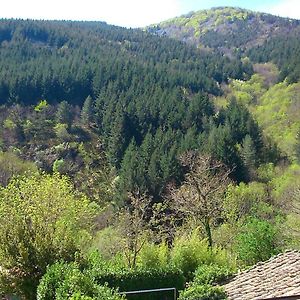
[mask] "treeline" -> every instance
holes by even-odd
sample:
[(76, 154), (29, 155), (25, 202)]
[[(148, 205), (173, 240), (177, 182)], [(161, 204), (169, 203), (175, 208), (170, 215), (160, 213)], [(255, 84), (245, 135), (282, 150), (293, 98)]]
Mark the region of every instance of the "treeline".
[(245, 74), (242, 63), (213, 54), (203, 53), (193, 47), (189, 47), (180, 42), (165, 38), (160, 38), (138, 30), (130, 30), (107, 25), (99, 22), (78, 22), (2, 20), (0, 24), (0, 100), (2, 104), (13, 103), (33, 104), (42, 99), (46, 99), (51, 103), (65, 100), (75, 105), (81, 105), (87, 96), (97, 97), (100, 92), (112, 85), (117, 88), (118, 94), (109, 95), (111, 99), (130, 90), (134, 97), (139, 97), (140, 91), (152, 93), (159, 89), (172, 90), (177, 87), (185, 88), (193, 93), (203, 91), (215, 94), (220, 92), (218, 84), (231, 78), (243, 78)]

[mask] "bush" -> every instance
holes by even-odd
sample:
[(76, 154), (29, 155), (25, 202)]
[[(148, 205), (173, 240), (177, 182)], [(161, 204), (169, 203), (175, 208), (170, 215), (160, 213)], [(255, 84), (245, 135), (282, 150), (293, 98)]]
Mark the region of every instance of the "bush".
[(68, 299), (77, 300), (119, 300), (123, 298), (115, 292), (106, 286), (98, 286), (88, 274), (80, 271), (76, 263), (64, 263), (57, 263), (48, 268), (46, 273), (41, 280), (37, 290), (37, 300), (64, 300)]
[(168, 246), (164, 243), (157, 245), (149, 243), (146, 243), (139, 254), (138, 258), (138, 262), (137, 264), (139, 268), (144, 269), (157, 269), (157, 267), (162, 268), (167, 268), (169, 264), (169, 251)]
[(181, 237), (175, 240), (174, 245), (171, 251), (171, 263), (176, 267), (182, 271), (185, 277), (189, 280), (191, 280), (194, 272), (197, 268), (200, 265), (211, 262), (211, 252), (208, 248), (208, 243), (204, 240), (199, 239), (196, 233), (192, 233), (194, 234), (190, 237)]
[(221, 267), (217, 265), (204, 265), (202, 266), (201, 266), (196, 270), (195, 275), (194, 282), (199, 285), (214, 284), (219, 284), (223, 282), (228, 278), (234, 273), (233, 270), (226, 267)]
[(227, 299), (226, 293), (225, 292), (221, 287), (217, 287), (209, 285), (198, 285), (194, 284), (192, 285), (182, 292), (181, 292), (178, 300), (218, 300)]
[(278, 253), (280, 251), (276, 245), (276, 239), (278, 233), (276, 227), (267, 221), (254, 218), (251, 218), (242, 228), (242, 232), (237, 236), (235, 245), (237, 254), (239, 259), (243, 265), (252, 265), (260, 261), (264, 261), (268, 259), (273, 255)]
[[(96, 283), (100, 285), (106, 284), (110, 287), (117, 288), (122, 292), (162, 288), (169, 288), (174, 287), (178, 290), (184, 288), (185, 283), (185, 279), (181, 271), (173, 267), (167, 265), (159, 264), (154, 265), (155, 259), (150, 255), (150, 251), (153, 245), (151, 245), (143, 255), (143, 263), (140, 259), (138, 268), (134, 269), (129, 269), (123, 264), (122, 257), (118, 256), (114, 257), (114, 259), (107, 261), (104, 260), (99, 252), (95, 251), (90, 254), (86, 265), (84, 266), (89, 274), (91, 278), (93, 278)], [(142, 294), (142, 296), (133, 295), (127, 296), (130, 299), (141, 299), (146, 300), (151, 299), (155, 299), (163, 294), (164, 299), (174, 299), (167, 297), (172, 293), (168, 292), (156, 294), (156, 292), (152, 294)], [(158, 246), (159, 251), (163, 253), (168, 250), (163, 246)], [(165, 257), (162, 253), (161, 257)]]
[(197, 231), (196, 231), (189, 237), (182, 237), (176, 240), (175, 240), (173, 249), (171, 251), (171, 262), (174, 266), (182, 271), (187, 280), (192, 280), (195, 270), (200, 266), (205, 265), (215, 264), (221, 266), (225, 266), (229, 268), (235, 268), (235, 261), (233, 261), (226, 251), (220, 248), (209, 248), (208, 244), (206, 240), (201, 240)]
[(165, 288), (174, 287), (178, 290), (184, 289), (185, 279), (181, 271), (177, 269), (173, 268), (164, 268), (162, 269), (154, 269), (144, 270), (140, 269), (134, 270), (128, 270), (128, 269), (112, 271), (91, 270), (91, 275), (99, 285), (103, 285), (107, 283), (109, 287), (115, 288), (119, 288), (120, 291), (127, 291), (142, 290), (160, 288)]

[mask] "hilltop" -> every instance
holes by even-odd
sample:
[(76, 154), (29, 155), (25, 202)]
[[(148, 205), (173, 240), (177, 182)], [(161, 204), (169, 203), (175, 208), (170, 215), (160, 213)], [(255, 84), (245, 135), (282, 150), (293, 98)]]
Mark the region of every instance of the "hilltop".
[(239, 8), (225, 7), (219, 7), (207, 10), (203, 10), (191, 13), (178, 17), (174, 18), (148, 28), (149, 32), (154, 32), (159, 35), (167, 36), (193, 44), (203, 48), (216, 49), (224, 53), (241, 52), (258, 45), (262, 45), (266, 40), (272, 37), (284, 35), (296, 34), (300, 32), (300, 21), (286, 18), (283, 18), (264, 13), (255, 12)]

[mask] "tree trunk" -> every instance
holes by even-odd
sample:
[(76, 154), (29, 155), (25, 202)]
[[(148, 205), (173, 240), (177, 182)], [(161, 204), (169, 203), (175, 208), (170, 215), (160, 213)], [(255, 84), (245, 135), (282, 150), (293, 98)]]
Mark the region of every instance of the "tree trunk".
[(212, 247), (212, 243), (213, 245), (211, 230), (209, 219), (206, 219), (205, 222), (205, 229), (208, 241), (208, 244), (211, 249)]

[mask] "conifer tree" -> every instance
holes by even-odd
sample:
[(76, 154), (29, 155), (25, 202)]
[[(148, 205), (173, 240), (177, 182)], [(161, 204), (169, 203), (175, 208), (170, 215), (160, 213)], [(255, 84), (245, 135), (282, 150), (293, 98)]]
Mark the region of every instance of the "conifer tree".
[(257, 164), (257, 157), (254, 143), (250, 135), (246, 135), (244, 139), (243, 140), (241, 150), (241, 156), (243, 163), (246, 168), (248, 180), (251, 180), (253, 177), (255, 173), (255, 168)]
[(90, 97), (92, 96), (88, 96), (84, 102), (81, 113), (81, 119), (82, 125), (86, 127), (90, 127), (93, 121), (94, 117), (94, 103), (92, 98)]
[(68, 128), (71, 124), (72, 120), (72, 114), (70, 105), (65, 101), (62, 101), (62, 102), (58, 104), (57, 111), (55, 116), (56, 118), (56, 122), (59, 123), (63, 124), (67, 124)]

